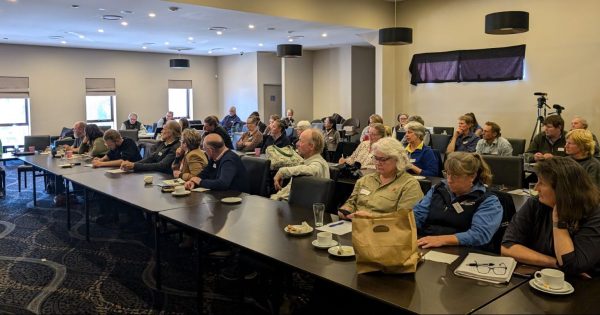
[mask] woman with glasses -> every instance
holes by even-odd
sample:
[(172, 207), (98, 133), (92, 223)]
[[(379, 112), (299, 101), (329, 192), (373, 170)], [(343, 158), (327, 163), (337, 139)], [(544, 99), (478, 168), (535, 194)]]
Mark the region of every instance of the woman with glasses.
[(463, 152), (456, 152), (449, 155), (445, 163), (444, 172), (446, 179), (439, 184), (434, 186), (414, 208), (414, 212), (418, 233), (422, 237), (417, 240), (417, 244), (423, 248), (439, 247), (451, 245), (474, 246), (482, 246), (488, 244), (499, 227), (503, 216), (503, 209), (497, 197), (487, 191), (485, 184), (490, 184), (492, 175), (488, 166), (478, 154)]
[(550, 268), (558, 268), (569, 274), (599, 274), (600, 267), (600, 192), (581, 166), (570, 157), (556, 157), (539, 161), (535, 168), (538, 179), (535, 189), (538, 193), (537, 198), (530, 198), (514, 216), (504, 235), (501, 250), (502, 255), (514, 257), (518, 262)]
[(242, 137), (237, 141), (236, 145), (236, 149), (240, 151), (251, 152), (255, 150), (255, 148), (260, 147), (261, 142), (262, 144), (263, 137), (262, 133), (259, 131), (258, 124), (260, 121), (257, 116), (249, 116), (246, 124), (248, 131), (244, 133)]
[[(354, 214), (365, 216), (371, 216), (377, 213), (381, 213), (394, 212), (399, 210), (412, 209), (415, 204), (423, 195), (417, 180), (405, 171), (408, 161), (405, 151), (400, 142), (393, 138), (388, 137), (380, 140), (373, 144), (372, 151), (372, 157), (377, 172), (366, 175), (358, 180), (351, 195), (344, 205), (340, 209), (338, 215), (342, 218), (352, 218)], [(350, 214), (343, 214), (346, 210)]]
[(206, 166), (208, 162), (205, 152), (200, 149), (201, 135), (194, 129), (187, 129), (183, 130), (180, 142), (181, 142), (180, 146), (176, 151), (176, 157), (172, 164), (173, 174), (174, 178), (180, 178), (186, 181), (193, 177), (198, 175)]
[(408, 142), (406, 148), (405, 148), (409, 157), (409, 164), (407, 169), (409, 173), (424, 176), (439, 176), (439, 170), (438, 161), (432, 149), (428, 146), (424, 145), (423, 139), (424, 139), (426, 132), (426, 128), (421, 124), (417, 122), (408, 122), (405, 127), (406, 133), (405, 137)]
[(351, 165), (356, 163), (360, 163), (361, 168), (370, 168), (374, 170), (375, 166), (372, 159), (372, 146), (385, 136), (385, 128), (383, 124), (377, 123), (373, 123), (369, 128), (369, 139), (361, 142), (355, 150), (350, 157), (345, 158), (342, 156), (339, 160), (339, 164), (342, 165), (345, 163)]

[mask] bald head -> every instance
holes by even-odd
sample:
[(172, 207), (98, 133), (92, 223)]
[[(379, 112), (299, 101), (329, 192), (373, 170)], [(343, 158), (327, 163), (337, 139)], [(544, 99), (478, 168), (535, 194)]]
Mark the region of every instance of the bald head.
[(204, 137), (203, 144), (203, 150), (207, 153), (208, 157), (214, 160), (224, 151), (227, 149), (222, 138), (219, 134), (215, 133), (210, 133)]

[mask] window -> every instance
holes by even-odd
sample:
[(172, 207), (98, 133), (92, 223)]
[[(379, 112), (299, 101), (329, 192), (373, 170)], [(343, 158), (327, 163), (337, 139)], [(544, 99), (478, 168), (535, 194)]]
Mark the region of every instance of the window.
[(172, 111), (174, 118), (180, 118), (184, 117), (189, 118), (193, 117), (193, 113), (192, 111), (193, 105), (193, 101), (192, 82), (189, 80), (169, 80), (168, 103), (169, 111)]
[(3, 146), (12, 145), (22, 145), (24, 142), (24, 137), (30, 134), (30, 122), (29, 85), (29, 79), (26, 77), (0, 77), (0, 114), (0, 139)]
[(525, 53), (525, 45), (508, 47), (472, 50), (467, 50), (433, 53), (415, 54), (411, 62), (409, 69), (411, 73), (411, 84), (416, 85), (420, 83), (463, 82), (473, 82), (523, 80), (523, 64)]
[(108, 126), (114, 129), (116, 125), (116, 114), (115, 116), (116, 105), (115, 79), (107, 78), (86, 78), (86, 119), (87, 123), (93, 123), (102, 126)]

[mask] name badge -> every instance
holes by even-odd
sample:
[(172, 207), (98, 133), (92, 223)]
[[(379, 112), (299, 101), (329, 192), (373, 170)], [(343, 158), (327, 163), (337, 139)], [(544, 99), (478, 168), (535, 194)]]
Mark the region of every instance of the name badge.
[(470, 141), (466, 140), (461, 143), (466, 144)]
[(557, 151), (562, 152), (566, 151), (565, 150), (565, 148), (564, 147), (561, 147), (557, 148)]
[(361, 189), (360, 192), (361, 195), (366, 195), (366, 196), (370, 195), (371, 192), (365, 189)]
[(409, 159), (410, 163), (415, 163), (416, 161), (416, 159), (410, 159), (410, 161)]
[(213, 168), (217, 168), (217, 164), (215, 163), (213, 163)]
[(161, 152), (158, 152), (158, 156), (162, 156), (163, 154), (162, 150)]
[(455, 210), (459, 215), (461, 213), (465, 210), (462, 207), (459, 203), (453, 203), (452, 205)]
[(331, 136), (328, 138), (331, 140), (335, 139)]

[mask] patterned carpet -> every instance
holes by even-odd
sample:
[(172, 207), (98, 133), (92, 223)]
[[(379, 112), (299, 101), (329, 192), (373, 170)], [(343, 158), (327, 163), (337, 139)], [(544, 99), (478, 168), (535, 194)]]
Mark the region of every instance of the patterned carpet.
[[(196, 267), (198, 262), (195, 251), (180, 249), (177, 245), (179, 239), (176, 234), (162, 242), (162, 254), (163, 290), (159, 292), (154, 289), (152, 249), (153, 245), (150, 230), (143, 220), (140, 224), (103, 227), (97, 224), (91, 223), (91, 242), (85, 241), (85, 227), (79, 203), (72, 212), (72, 230), (67, 230), (65, 209), (52, 206), (52, 196), (43, 191), (43, 178), (38, 178), (38, 206), (34, 208), (32, 200), (31, 175), (29, 175), (29, 187), (18, 192), (16, 171), (19, 161), (9, 161), (5, 167), (7, 178), (7, 197), (0, 200), (0, 314), (80, 314), (84, 313), (171, 314), (194, 314), (198, 312), (196, 300)], [(226, 265), (222, 259), (210, 258), (207, 264), (203, 291), (205, 297), (203, 313), (212, 314), (265, 314), (266, 308), (257, 299), (249, 298), (247, 292), (261, 292), (261, 282), (249, 280), (240, 287), (238, 283), (222, 279), (218, 274)], [(97, 207), (92, 206), (92, 217), (97, 213)]]

